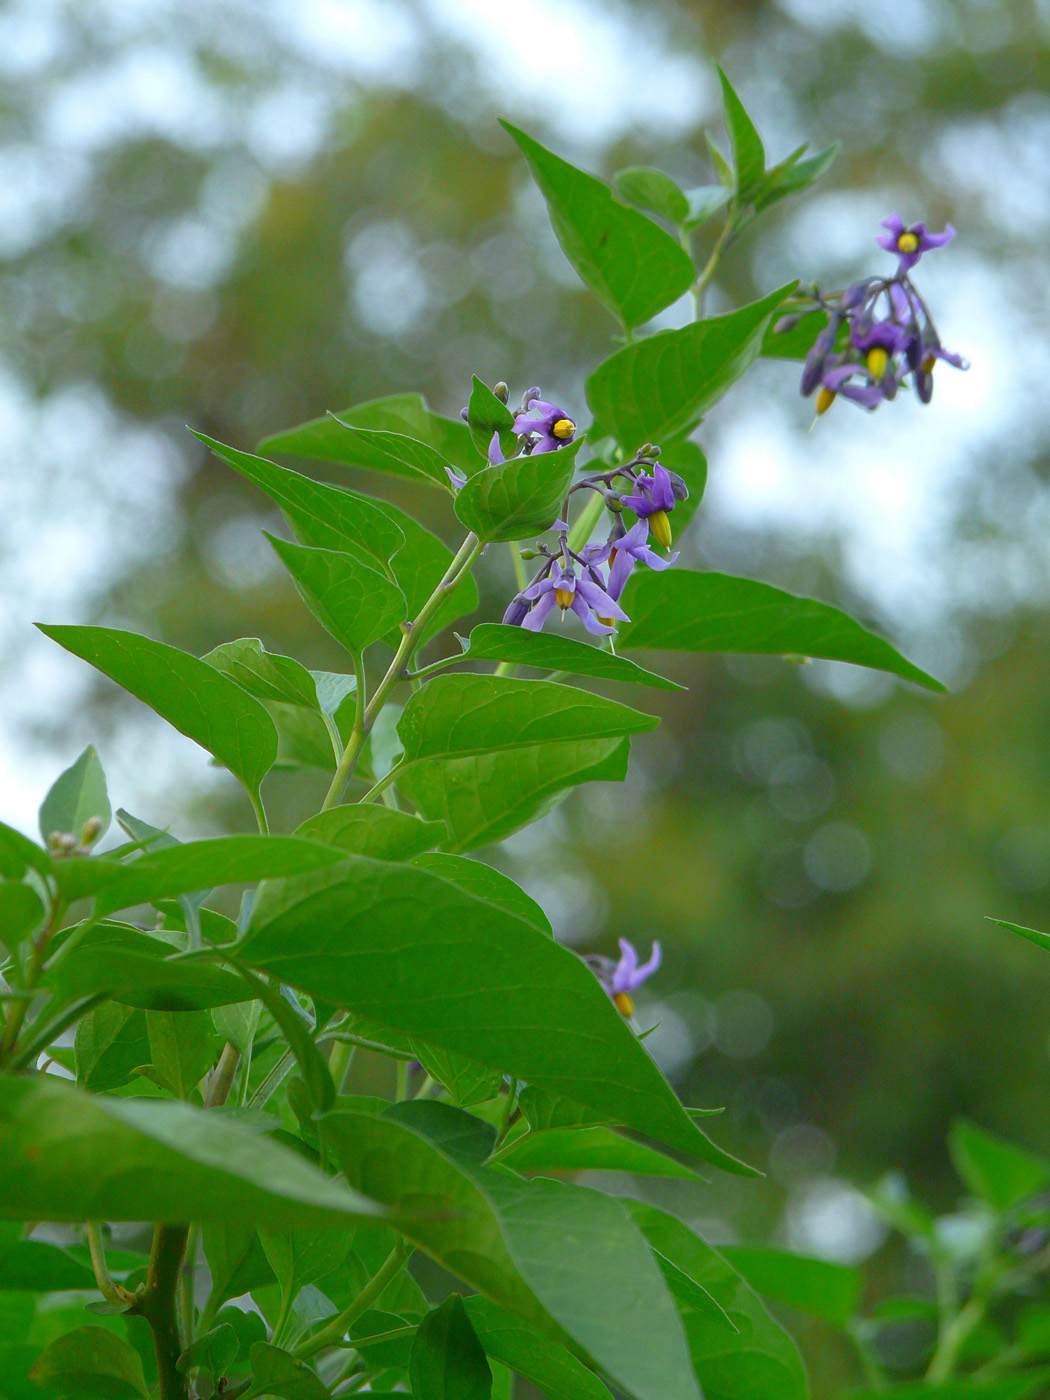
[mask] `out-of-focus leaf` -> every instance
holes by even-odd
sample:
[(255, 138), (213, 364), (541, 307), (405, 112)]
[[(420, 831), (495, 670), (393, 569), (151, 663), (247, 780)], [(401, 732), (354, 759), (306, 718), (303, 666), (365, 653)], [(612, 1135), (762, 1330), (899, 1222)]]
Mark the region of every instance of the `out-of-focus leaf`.
[(664, 1154), (603, 1127), (562, 1128), (530, 1133), (520, 1138), (507, 1150), (500, 1153), (499, 1160), (518, 1171), (567, 1170), (597, 1170), (626, 1172), (643, 1175), (701, 1180), (694, 1171)]
[(483, 623), (473, 628), (469, 636), (461, 639), (465, 658), (472, 661), (493, 660), (615, 681), (640, 684), (663, 689), (683, 689), (674, 682), (641, 667), (632, 661), (573, 638), (538, 632), (499, 623)]
[(62, 1249), (43, 1241), (19, 1238), (6, 1238), (0, 1231), (0, 1294), (11, 1291), (46, 1292), (97, 1290), (97, 1284), (91, 1269)]
[(727, 205), (732, 195), (732, 190), (724, 184), (694, 187), (685, 192), (688, 203), (688, 215), (684, 222), (684, 227), (689, 231), (701, 226)]
[(40, 924), (44, 916), (43, 904), (35, 891), (28, 885), (5, 880), (0, 882), (0, 946), (11, 950)]
[(102, 992), (127, 1008), (175, 1012), (228, 1005), (249, 1000), (251, 994), (241, 981), (225, 970), (200, 962), (170, 961), (176, 951), (171, 943), (131, 925), (108, 921), (93, 929), (90, 938), (46, 975), (46, 985), (65, 1001)]
[(330, 1393), (312, 1369), (289, 1353), (262, 1340), (252, 1345), (250, 1354), (252, 1374), (257, 1384), (258, 1393), (279, 1397), (283, 1400), (326, 1400)]
[(75, 1033), (74, 1050), (77, 1081), (83, 1087), (100, 1094), (121, 1087), (133, 1078), (138, 1067), (149, 1060), (149, 1038), (144, 1012), (112, 1001), (103, 1001), (79, 1019)]
[(639, 208), (655, 214), (675, 224), (683, 224), (689, 214), (689, 202), (672, 178), (661, 170), (645, 167), (630, 167), (617, 172), (613, 178), (613, 189), (625, 200)]
[(738, 95), (721, 67), (717, 67), (721, 86), (726, 124), (732, 144), (737, 196), (742, 201), (749, 201), (761, 187), (765, 170), (765, 150), (758, 132)]
[(51, 867), (51, 862), (46, 852), (20, 832), (4, 823), (0, 823), (0, 877), (10, 880), (19, 880), (28, 868), (33, 868), (44, 874), (48, 873)]
[(52, 832), (71, 833), (78, 836), (88, 818), (97, 818), (102, 824), (96, 840), (104, 835), (110, 824), (112, 815), (104, 773), (95, 748), (88, 745), (72, 766), (62, 773), (51, 787), (40, 808), (39, 823), (42, 836), (46, 842)]
[(949, 1151), (956, 1170), (968, 1188), (976, 1195), (987, 1201), (998, 1211), (1006, 1211), (1027, 1198), (1047, 1190), (1050, 1185), (1050, 1160), (1029, 1152), (990, 1133), (963, 1119), (958, 1119), (953, 1123), (949, 1136)]
[(68, 1333), (51, 1343), (43, 1352), (30, 1372), (30, 1377), (64, 1400), (80, 1400), (84, 1397), (101, 1397), (105, 1400), (122, 1400), (148, 1396), (141, 1360), (132, 1346), (107, 1328), (88, 1325)]
[(856, 1314), (863, 1288), (863, 1276), (858, 1269), (816, 1258), (810, 1258), (779, 1249), (734, 1246), (723, 1248), (720, 1252), (758, 1294), (841, 1326)]
[(461, 1297), (454, 1293), (431, 1312), (419, 1324), (412, 1347), (409, 1365), (409, 1376), (414, 1400), (488, 1400), (492, 1393), (492, 1374), (483, 1348), (472, 1326)]
[(228, 1322), (223, 1322), (198, 1338), (180, 1354), (177, 1364), (179, 1370), (185, 1372), (198, 1367), (206, 1369), (216, 1376), (222, 1375), (237, 1358), (239, 1350), (239, 1342), (236, 1331)]
[(487, 1297), (477, 1294), (464, 1299), (464, 1308), (487, 1355), (504, 1364), (534, 1384), (549, 1400), (609, 1400), (610, 1393), (601, 1380), (571, 1353)]
[(202, 1011), (173, 1012), (152, 1010), (145, 1013), (150, 1047), (149, 1064), (155, 1072), (155, 1078), (180, 1099), (189, 1099), (203, 1077), (213, 1066), (222, 1048), (209, 1017)]

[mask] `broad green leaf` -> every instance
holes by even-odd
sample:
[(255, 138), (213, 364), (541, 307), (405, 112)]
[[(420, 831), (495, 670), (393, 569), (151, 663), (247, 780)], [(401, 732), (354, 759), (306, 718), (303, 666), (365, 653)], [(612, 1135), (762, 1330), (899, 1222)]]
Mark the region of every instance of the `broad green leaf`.
[(643, 1175), (701, 1180), (694, 1171), (664, 1154), (603, 1127), (562, 1128), (530, 1133), (516, 1140), (512, 1146), (499, 1154), (499, 1160), (518, 1171), (571, 1170), (597, 1170), (626, 1172)]
[(202, 1011), (173, 1012), (152, 1010), (145, 1013), (150, 1047), (150, 1063), (157, 1081), (168, 1087), (177, 1098), (189, 1099), (205, 1074), (212, 1068), (222, 1048), (209, 1017)]
[(260, 457), (236, 450), (198, 433), (197, 437), (237, 472), (251, 481), (282, 509), (295, 526), (310, 536), (305, 543), (325, 548), (365, 553), (381, 568), (404, 543), (404, 535), (377, 502), (330, 484), (318, 482)]
[(531, 1382), (550, 1400), (610, 1400), (609, 1392), (603, 1382), (568, 1350), (554, 1342), (486, 1296), (476, 1294), (464, 1299), (464, 1306), (475, 1332), (487, 1355), (504, 1364)]
[(351, 1230), (321, 1232), (262, 1226), (259, 1230), (259, 1238), (264, 1252), (284, 1295), (290, 1299), (304, 1287), (315, 1282), (341, 1265), (351, 1248)]
[(716, 65), (721, 85), (726, 125), (731, 138), (737, 195), (742, 202), (749, 201), (761, 187), (765, 170), (765, 150), (759, 134), (738, 95), (721, 67)]
[[(267, 707), (278, 732), (278, 757), (274, 766), (275, 770), (294, 770), (304, 768), (315, 768), (325, 771), (333, 772), (337, 762), (334, 738), (320, 714), (281, 702), (271, 702)], [(362, 756), (354, 777), (364, 777), (368, 770), (366, 756)], [(340, 735), (339, 749), (341, 754), (345, 738), (340, 718), (336, 720)]]
[(0, 882), (0, 947), (5, 947), (10, 951), (39, 925), (44, 916), (43, 904), (35, 891), (28, 885), (5, 880)]
[(620, 1203), (596, 1193), (551, 1182), (527, 1183), (449, 1155), (420, 1130), (389, 1118), (336, 1114), (326, 1119), (329, 1139), (349, 1181), (381, 1193), (381, 1199), (397, 1213), (397, 1228), (445, 1267), (559, 1343), (569, 1337), (630, 1394), (641, 1400), (673, 1400), (696, 1395), (677, 1321), (663, 1282), (643, 1241), (630, 1226)]
[(77, 1024), (74, 1043), (75, 1065), (77, 1080), (82, 1087), (101, 1093), (121, 1087), (134, 1077), (138, 1067), (148, 1062), (149, 1056), (148, 1032), (144, 1012), (112, 1001), (103, 1001), (80, 1018)]
[(529, 923), (423, 869), (349, 856), (337, 871), (262, 888), (239, 954), (246, 962), (298, 988), (393, 1029), (420, 1038), (608, 1114), (627, 1126), (734, 1171), (750, 1171), (713, 1145), (687, 1115), (658, 1069), (583, 962)]
[(414, 1057), (419, 1060), (427, 1074), (444, 1087), (457, 1105), (465, 1109), (494, 1099), (499, 1092), (502, 1082), (501, 1073), (473, 1060), (410, 1036), (409, 1041), (413, 1049)]
[(702, 502), (707, 482), (707, 460), (699, 445), (687, 439), (679, 439), (665, 446), (660, 458), (661, 464), (682, 478), (689, 489), (689, 497), (684, 501), (677, 502), (670, 516), (670, 523), (675, 541), (679, 540)]
[(265, 1255), (255, 1225), (237, 1220), (214, 1220), (203, 1223), (201, 1240), (211, 1279), (212, 1304), (274, 1283), (273, 1271)]
[(472, 392), (467, 406), (468, 412), (467, 420), (479, 452), (488, 460), (488, 452), (493, 435), (499, 433), (502, 453), (508, 457), (521, 445), (511, 431), (515, 416), (487, 385), (475, 375), (472, 379)]
[(175, 648), (131, 632), (92, 626), (40, 626), (41, 631), (73, 654), (79, 656), (156, 711), (173, 726), (206, 749), (240, 779), (250, 793), (257, 795), (260, 783), (277, 755), (277, 734), (272, 721), (259, 701), (206, 663)]
[[(348, 1334), (353, 1341), (355, 1350), (362, 1354), (369, 1366), (406, 1369), (410, 1362), (414, 1337), (411, 1323), (401, 1315), (377, 1309), (368, 1309), (348, 1330)], [(401, 1335), (390, 1336), (393, 1331)]]
[[(414, 619), (445, 575), (453, 558), (452, 552), (435, 536), (405, 512), (388, 502), (381, 502), (382, 509), (399, 526), (406, 538), (406, 544), (393, 559), (391, 567), (395, 580), (406, 597), (409, 617)], [(446, 626), (477, 609), (479, 598), (476, 583), (472, 574), (467, 574), (438, 609), (430, 623), (422, 633), (423, 642), (435, 636)]]
[(630, 167), (617, 172), (613, 178), (613, 186), (617, 194), (630, 203), (639, 208), (655, 214), (675, 224), (683, 224), (689, 215), (689, 204), (685, 196), (671, 177), (661, 170), (644, 167)]
[(40, 808), (39, 823), (42, 836), (46, 842), (52, 832), (71, 833), (79, 837), (84, 824), (91, 818), (97, 818), (101, 823), (101, 829), (95, 839), (104, 835), (110, 824), (112, 815), (103, 769), (94, 748), (88, 745), (72, 766), (63, 772), (51, 787)]
[(223, 1322), (198, 1338), (180, 1354), (177, 1364), (179, 1371), (184, 1372), (200, 1367), (217, 1376), (222, 1375), (238, 1357), (239, 1343), (236, 1331), (228, 1322)]
[(326, 1400), (330, 1393), (312, 1369), (289, 1353), (262, 1340), (252, 1346), (250, 1354), (252, 1373), (256, 1383), (256, 1393), (279, 1397), (283, 1400)]
[(616, 1122), (616, 1118), (598, 1113), (576, 1102), (528, 1084), (519, 1094), (518, 1104), (527, 1123), (535, 1133), (549, 1129), (576, 1128), (595, 1126), (606, 1126)]
[(443, 823), (423, 821), (416, 817), (387, 807), (370, 803), (334, 807), (309, 818), (296, 829), (297, 836), (353, 853), (385, 860), (408, 860), (441, 843), (447, 834)]
[(653, 1247), (711, 1295), (729, 1317), (738, 1332), (730, 1333), (722, 1321), (699, 1309), (681, 1308), (694, 1370), (706, 1400), (802, 1400), (808, 1396), (805, 1372), (794, 1342), (770, 1316), (757, 1296), (726, 1260), (677, 1219), (649, 1205), (631, 1201), (628, 1210)]
[(626, 450), (633, 451), (646, 441), (658, 444), (691, 431), (758, 356), (768, 322), (796, 284), (789, 284), (764, 298), (725, 315), (707, 318), (676, 330), (663, 331), (622, 348), (599, 365), (586, 382), (587, 400), (594, 415)]
[(320, 708), (315, 677), (293, 658), (265, 651), (259, 638), (243, 638), (219, 645), (201, 659), (229, 677), (259, 700), (280, 702), (315, 710)]
[(847, 1400), (1042, 1400), (1049, 1371), (1043, 1368), (1029, 1370), (983, 1382), (967, 1377), (961, 1377), (943, 1384), (929, 1384), (918, 1382), (895, 1386), (889, 1389), (851, 1391)]
[(492, 1393), (492, 1374), (483, 1348), (472, 1326), (460, 1295), (453, 1294), (428, 1314), (419, 1325), (412, 1345), (409, 1372), (413, 1400), (488, 1400)]
[(438, 451), (427, 443), (402, 433), (355, 427), (342, 419), (336, 419), (348, 441), (347, 446), (348, 460), (357, 461), (373, 469), (395, 475), (423, 481), (452, 490), (448, 469), (452, 464)]
[(243, 1057), (251, 1054), (261, 1017), (262, 1006), (258, 1000), (249, 1001), (212, 1008), (212, 1020), (216, 1030), (223, 1040), (233, 1044)]
[(738, 1333), (739, 1329), (726, 1312), (710, 1293), (670, 1260), (654, 1249), (653, 1256), (681, 1312), (693, 1311), (713, 1321), (731, 1333)]
[(100, 858), (57, 863), (55, 872), (61, 893), (69, 901), (94, 895), (97, 913), (106, 913), (200, 889), (294, 875), (331, 865), (341, 858), (340, 851), (298, 837), (240, 835), (179, 844), (144, 855), (127, 863)]
[[(7, 1238), (0, 1231), (0, 1294), (11, 1291), (46, 1292), (58, 1291), (97, 1290), (97, 1285), (92, 1269), (62, 1249), (42, 1241), (17, 1237)], [(18, 1231), (20, 1226), (13, 1225), (8, 1228)]]
[(553, 932), (549, 920), (540, 905), (509, 877), (483, 862), (444, 852), (431, 851), (416, 857), (413, 863), (440, 876), (470, 893), (525, 920), (549, 937)]
[(80, 1400), (84, 1397), (101, 1397), (106, 1400), (131, 1400), (148, 1394), (141, 1361), (133, 1347), (109, 1329), (98, 1326), (84, 1326), (62, 1336), (48, 1346), (31, 1369), (30, 1377), (64, 1400)]
[(352, 555), (331, 550), (306, 547), (281, 540), (267, 534), (267, 538), (289, 572), (303, 601), (322, 627), (352, 653), (358, 654), (407, 617), (407, 603), (399, 588), (380, 573)]
[(488, 466), (469, 478), (456, 497), (455, 510), (459, 520), (485, 542), (514, 541), (532, 537), (546, 530), (559, 518), (575, 469), (575, 459), (584, 439), (580, 438), (553, 451), (518, 456), (500, 465)]
[(390, 470), (380, 454), (371, 453), (361, 441), (350, 438), (343, 424), (402, 433), (426, 443), (468, 474), (484, 464), (473, 445), (468, 427), (461, 421), (432, 413), (419, 394), (401, 394), (373, 401), (324, 416), (271, 436), (259, 444), (259, 451), (277, 452), (385, 471)]
[(327, 1177), (294, 1152), (215, 1113), (175, 1101), (113, 1098), (90, 1095), (48, 1074), (28, 1078), (0, 1076), (0, 1215), (7, 1218), (57, 1221), (110, 1220), (202, 1220), (276, 1222), (314, 1227), (344, 1225), (353, 1217), (379, 1214), (377, 1205)]
[(11, 880), (20, 880), (27, 868), (33, 868), (43, 874), (48, 874), (52, 866), (48, 854), (22, 833), (4, 823), (0, 823), (0, 877)]
[(953, 1123), (949, 1136), (949, 1149), (954, 1167), (971, 1192), (989, 1202), (998, 1212), (1006, 1211), (1028, 1198), (1045, 1191), (1050, 1185), (1050, 1160), (1029, 1152), (990, 1133), (963, 1119), (958, 1119)]
[(46, 974), (46, 985), (63, 1001), (102, 993), (129, 1008), (174, 1012), (225, 1006), (250, 1000), (252, 995), (240, 979), (208, 963), (177, 960), (179, 948), (167, 940), (128, 924), (105, 921), (93, 929), (88, 939)]
[(723, 1248), (720, 1252), (754, 1290), (762, 1296), (843, 1327), (856, 1313), (863, 1289), (863, 1276), (858, 1269), (816, 1258), (810, 1258), (779, 1249), (734, 1246)]
[(663, 689), (683, 689), (676, 683), (643, 668), (627, 659), (573, 638), (527, 630), (499, 623), (482, 623), (472, 629), (469, 637), (460, 639), (465, 658), (472, 661), (493, 660), (615, 681), (640, 684)]
[(992, 918), (988, 918), (988, 921), (1017, 934), (1026, 940), (1043, 949), (1050, 951), (1050, 934), (1049, 934), (1004, 920)]
[(628, 328), (642, 324), (687, 291), (696, 274), (691, 259), (670, 234), (639, 212), (620, 203), (603, 181), (569, 164), (505, 121), (501, 123), (522, 151), (545, 198), (554, 231), (568, 260), (601, 303)]
[(712, 572), (675, 569), (664, 573), (636, 570), (625, 589), (624, 606), (632, 621), (621, 626), (620, 645), (627, 648), (796, 655), (836, 660), (886, 671), (935, 691), (945, 690), (939, 682), (901, 656), (891, 645), (836, 608), (813, 599), (801, 598), (767, 584)]

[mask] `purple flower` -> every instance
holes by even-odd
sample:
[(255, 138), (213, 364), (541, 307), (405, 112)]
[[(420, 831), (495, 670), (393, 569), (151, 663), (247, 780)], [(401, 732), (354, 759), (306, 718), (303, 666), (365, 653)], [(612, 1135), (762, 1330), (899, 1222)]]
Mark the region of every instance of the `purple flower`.
[(611, 620), (629, 620), (616, 601), (593, 579), (577, 578), (573, 570), (560, 564), (554, 564), (550, 574), (523, 591), (518, 597), (535, 604), (521, 623), (526, 630), (540, 631), (549, 613), (557, 606), (564, 612), (571, 609), (580, 619), (587, 630), (594, 635), (608, 635), (615, 631)]
[(641, 562), (658, 571), (666, 569), (678, 559), (678, 551), (667, 560), (656, 554), (648, 545), (649, 522), (641, 518), (623, 537), (611, 543), (608, 556), (611, 560), (608, 589), (609, 596), (618, 600), (636, 563)]
[(924, 252), (944, 246), (954, 238), (956, 231), (949, 223), (941, 234), (930, 233), (924, 221), (907, 227), (898, 215), (894, 214), (881, 222), (880, 226), (888, 230), (887, 234), (877, 238), (878, 245), (887, 251), (897, 254), (901, 271), (906, 272), (916, 265)]
[[(512, 429), (518, 435), (527, 436), (532, 443), (532, 454), (555, 450), (568, 444), (573, 440), (576, 430), (576, 423), (558, 406), (538, 398), (532, 398), (527, 404), (527, 410), (515, 418)], [(538, 417), (530, 417), (535, 412)]]
[(454, 492), (458, 492), (466, 484), (467, 478), (465, 474), (452, 466), (446, 465), (445, 470)]
[(585, 960), (604, 989), (625, 1018), (630, 1018), (634, 1012), (634, 1003), (631, 994), (661, 966), (661, 947), (658, 941), (653, 942), (649, 959), (645, 963), (639, 964), (637, 951), (628, 940), (622, 938), (618, 940), (621, 955), (618, 961), (599, 955), (590, 955)]
[(655, 539), (665, 548), (670, 548), (672, 538), (668, 512), (673, 509), (677, 500), (671, 474), (657, 462), (653, 468), (653, 476), (641, 475), (636, 478), (634, 494), (624, 497), (623, 503), (641, 519), (647, 519)]

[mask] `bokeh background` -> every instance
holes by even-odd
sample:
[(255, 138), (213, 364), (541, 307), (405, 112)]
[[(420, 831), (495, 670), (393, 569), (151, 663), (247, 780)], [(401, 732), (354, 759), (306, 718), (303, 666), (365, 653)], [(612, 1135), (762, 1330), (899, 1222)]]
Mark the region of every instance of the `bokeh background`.
[[(257, 529), (275, 522), (266, 502), (198, 448), (185, 424), (242, 447), (304, 418), (394, 391), (421, 389), (435, 409), (456, 413), (472, 374), (542, 389), (579, 414), (584, 376), (609, 346), (613, 323), (578, 285), (549, 231), (542, 202), (494, 117), (500, 112), (574, 160), (607, 175), (622, 164), (658, 164), (688, 185), (711, 180), (703, 133), (719, 133), (713, 59), (726, 65), (778, 158), (803, 140), (844, 142), (841, 158), (814, 194), (782, 205), (728, 255), (711, 298), (718, 310), (796, 276), (833, 286), (886, 264), (871, 240), (886, 213), (958, 226), (956, 244), (922, 263), (920, 277), (946, 343), (974, 361), (968, 375), (943, 370), (930, 408), (906, 398), (870, 416), (841, 403), (813, 430), (791, 365), (763, 361), (703, 425), (710, 488), (684, 547), (689, 563), (748, 574), (852, 608), (951, 686), (943, 700), (850, 667), (699, 657), (675, 663), (686, 696), (647, 695), (668, 722), (636, 744), (630, 781), (578, 793), (543, 823), (489, 854), (542, 900), (562, 937), (583, 951), (662, 938), (667, 960), (640, 1007), (655, 1051), (690, 1104), (727, 1104), (718, 1138), (768, 1171), (767, 1179), (660, 1193), (720, 1240), (769, 1241), (906, 1273), (855, 1189), (895, 1170), (942, 1210), (956, 1199), (944, 1132), (960, 1112), (1036, 1148), (1050, 1149), (1050, 961), (983, 920), (989, 913), (1040, 927), (1050, 922), (1050, 606), (1047, 491), (1050, 174), (1050, 4), (1045, 0), (742, 0), (738, 3), (605, 0), (8, 0), (0, 19), (0, 818), (32, 831), (41, 793), (89, 740), (98, 745), (118, 802), (182, 836), (250, 825), (242, 800), (199, 750), (33, 632), (33, 619), (131, 626), (198, 653), (243, 634), (332, 670), (343, 662), (299, 604)], [(271, 803), (293, 821), (318, 783), (271, 779)], [(490, 560), (481, 618), (498, 616), (512, 582), (506, 561)], [(849, 1375), (846, 1358), (810, 1336), (817, 1375)], [(428, 499), (427, 519), (451, 540), (452, 514)], [(689, 309), (677, 305), (658, 324), (682, 324)]]

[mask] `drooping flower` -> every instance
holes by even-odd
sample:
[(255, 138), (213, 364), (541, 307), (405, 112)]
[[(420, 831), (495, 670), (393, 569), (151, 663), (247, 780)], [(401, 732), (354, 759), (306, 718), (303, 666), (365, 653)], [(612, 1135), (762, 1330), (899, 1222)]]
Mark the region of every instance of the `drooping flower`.
[(594, 635), (609, 635), (615, 631), (612, 620), (629, 620), (618, 604), (593, 577), (597, 570), (587, 569), (592, 577), (577, 578), (573, 569), (555, 562), (549, 574), (521, 592), (518, 598), (535, 604), (520, 623), (526, 630), (540, 631), (547, 617), (556, 606), (564, 612), (570, 609), (578, 616), (586, 629)]
[(611, 543), (608, 554), (610, 565), (608, 591), (610, 598), (619, 599), (635, 564), (640, 562), (659, 571), (666, 569), (678, 559), (677, 551), (669, 558), (664, 558), (656, 554), (648, 545), (649, 526), (650, 521), (643, 518), (638, 520), (625, 535)]
[(875, 240), (881, 248), (897, 255), (901, 272), (907, 272), (918, 263), (923, 253), (946, 245), (955, 237), (956, 231), (949, 223), (941, 234), (931, 233), (924, 221), (910, 226), (905, 225), (899, 215), (894, 214), (881, 222), (880, 226), (889, 231)]
[(576, 423), (557, 405), (538, 398), (532, 398), (528, 403), (525, 411), (515, 418), (512, 430), (530, 442), (533, 455), (558, 449), (573, 441), (576, 430)]
[(621, 955), (618, 961), (599, 955), (590, 955), (585, 960), (622, 1015), (628, 1019), (634, 1015), (634, 1003), (631, 993), (661, 967), (662, 952), (659, 940), (652, 943), (650, 956), (644, 963), (639, 964), (637, 951), (628, 940), (622, 938), (618, 940)]
[(676, 495), (671, 475), (658, 461), (653, 468), (653, 476), (640, 475), (635, 479), (635, 492), (623, 498), (623, 504), (633, 511), (640, 519), (647, 519), (654, 538), (665, 548), (669, 548), (672, 541), (671, 529), (668, 514), (675, 507)]

